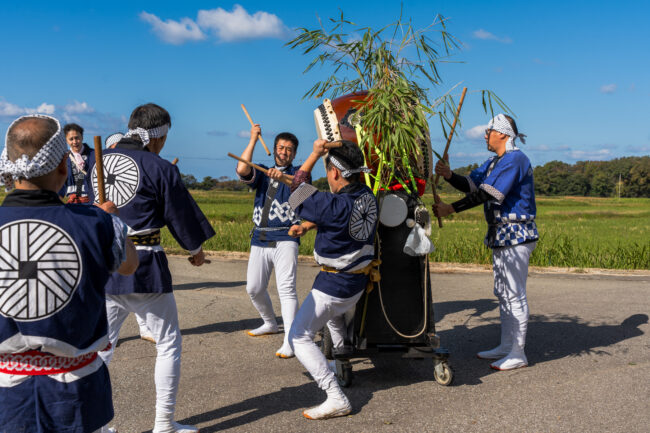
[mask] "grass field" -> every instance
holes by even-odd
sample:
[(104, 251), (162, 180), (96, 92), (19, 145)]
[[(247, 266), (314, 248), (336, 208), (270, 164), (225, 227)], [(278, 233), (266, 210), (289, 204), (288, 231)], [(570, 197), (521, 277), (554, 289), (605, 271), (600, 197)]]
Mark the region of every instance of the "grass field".
[[(537, 221), (541, 238), (531, 259), (531, 265), (586, 268), (650, 269), (650, 199), (622, 199), (575, 197), (542, 197), (537, 199), (538, 214)], [(248, 251), (251, 222), (253, 194), (245, 192), (219, 192), (191, 191), (218, 234), (206, 243), (205, 250)], [(490, 251), (482, 243), (486, 228), (481, 206), (445, 219), (443, 228), (433, 227), (431, 238), (437, 249), (431, 255), (431, 261), (444, 262), (491, 264)], [(314, 236), (312, 232), (303, 238), (300, 249), (300, 254), (312, 254)], [(179, 249), (167, 231), (163, 236), (163, 243), (166, 248)], [(443, 196), (443, 200), (450, 202), (461, 196)], [(427, 195), (425, 202), (429, 208), (432, 200)]]
[[(537, 222), (541, 238), (531, 258), (531, 265), (586, 268), (635, 269), (650, 269), (650, 199), (622, 199), (579, 197), (537, 197)], [(215, 229), (216, 235), (204, 245), (205, 250), (222, 251), (248, 251), (253, 201), (253, 194), (245, 192), (192, 191), (193, 195)], [(441, 230), (435, 224), (431, 238), (437, 249), (431, 254), (431, 260), (437, 262), (489, 264), (491, 260), (490, 251), (482, 243), (486, 228), (481, 206), (443, 220), (444, 226)], [(176, 252), (182, 251), (166, 229), (162, 232), (162, 244), (168, 251)], [(307, 255), (312, 253), (315, 232), (310, 232), (302, 240), (299, 253)], [(443, 201), (450, 202), (460, 197), (456, 195), (443, 196)], [(427, 195), (424, 202), (430, 209), (431, 197)]]

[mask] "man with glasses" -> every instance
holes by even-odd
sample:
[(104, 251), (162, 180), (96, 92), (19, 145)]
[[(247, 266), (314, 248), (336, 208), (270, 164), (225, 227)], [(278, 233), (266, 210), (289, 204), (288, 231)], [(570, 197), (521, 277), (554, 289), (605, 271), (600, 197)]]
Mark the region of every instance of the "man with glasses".
[[(299, 238), (290, 236), (289, 232), (297, 236), (304, 234), (305, 228), (300, 223), (288, 203), (290, 188), (279, 181), (283, 174), (293, 175), (298, 169), (292, 165), (299, 143), (295, 135), (285, 132), (276, 135), (274, 143), (274, 156), (275, 166), (268, 169), (268, 176), (240, 161), (237, 165), (236, 172), (240, 179), (256, 192), (254, 203), (253, 221), (255, 225), (251, 233), (251, 249), (247, 273), (247, 292), (264, 322), (260, 327), (247, 331), (248, 335), (255, 337), (278, 333), (279, 330), (267, 288), (271, 272), (275, 268), (276, 283), (280, 300), (285, 335), (282, 347), (276, 351), (275, 355), (280, 358), (290, 358), (295, 355), (288, 341), (288, 333), (298, 309), (298, 303), (296, 291), (296, 275)], [(256, 124), (251, 127), (250, 142), (240, 157), (247, 161), (251, 161), (255, 145), (261, 134), (260, 126)]]
[(530, 256), (539, 238), (535, 221), (536, 209), (532, 166), (528, 158), (515, 144), (516, 138), (525, 144), (524, 135), (519, 133), (515, 121), (509, 116), (500, 113), (490, 121), (485, 132), (486, 148), (495, 154), (467, 176), (461, 176), (452, 172), (446, 162), (438, 161), (434, 170), (455, 188), (466, 193), (466, 197), (451, 204), (440, 202), (433, 205), (435, 216), (442, 217), (483, 204), (488, 230), (484, 241), (486, 246), (492, 249), (494, 281), (494, 293), (499, 300), (501, 327), (500, 345), (493, 349), (480, 352), (476, 355), (482, 359), (495, 360), (490, 367), (497, 370), (509, 370), (528, 366), (524, 350), (529, 314), (526, 293), (526, 283)]

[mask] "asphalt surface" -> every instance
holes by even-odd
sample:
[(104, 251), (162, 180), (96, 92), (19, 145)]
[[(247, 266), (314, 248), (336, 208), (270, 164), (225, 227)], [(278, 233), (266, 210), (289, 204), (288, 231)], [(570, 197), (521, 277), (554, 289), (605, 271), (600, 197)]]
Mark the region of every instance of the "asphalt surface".
[[(351, 416), (323, 421), (310, 421), (301, 416), (302, 409), (321, 403), (325, 397), (295, 358), (284, 361), (273, 356), (282, 343), (283, 334), (254, 338), (247, 336), (244, 331), (262, 324), (245, 291), (246, 260), (214, 257), (211, 264), (193, 269), (183, 257), (170, 257), (183, 340), (182, 369), (176, 416), (177, 421), (198, 425), (203, 433), (219, 431), (246, 432), (481, 432), (492, 431), (515, 432), (650, 432), (650, 272), (615, 275), (529, 273), (528, 293), (531, 315), (526, 349), (530, 367), (502, 373), (489, 369), (489, 361), (477, 360), (475, 353), (499, 344), (498, 306), (492, 292), (491, 272), (432, 273), (436, 331), (451, 354), (450, 362), (455, 372), (453, 385), (445, 387), (434, 382), (432, 360), (409, 360), (385, 356), (373, 359), (354, 359), (354, 384), (345, 390), (354, 408)], [(153, 377), (155, 346), (139, 339), (134, 316), (126, 321), (110, 368), (116, 416), (111, 424), (124, 433), (149, 431), (153, 427), (155, 396)], [(298, 274), (298, 300), (303, 301), (318, 270), (311, 263), (300, 263)], [(277, 292), (272, 282), (270, 290), (278, 320), (280, 315)]]

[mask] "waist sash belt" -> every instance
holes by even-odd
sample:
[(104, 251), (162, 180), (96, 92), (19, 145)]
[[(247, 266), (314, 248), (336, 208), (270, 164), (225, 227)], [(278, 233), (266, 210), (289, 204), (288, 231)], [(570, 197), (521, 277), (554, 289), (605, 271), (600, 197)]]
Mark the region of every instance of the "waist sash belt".
[[(5, 353), (0, 355), (0, 373), (16, 375), (48, 375), (75, 371), (92, 363), (98, 356), (97, 352), (91, 352), (87, 354), (76, 357), (65, 357), (53, 355), (49, 353), (36, 350), (32, 350), (13, 354)], [(105, 350), (111, 347), (109, 344)]]
[(374, 286), (373, 282), (379, 282), (381, 279), (379, 268), (381, 261), (380, 259), (374, 259), (367, 265), (363, 268), (353, 271), (342, 271), (332, 267), (323, 265), (321, 268), (321, 271), (332, 273), (364, 274), (369, 276), (368, 282), (366, 286), (366, 292), (369, 293), (373, 290)]
[(151, 233), (143, 235), (138, 235), (128, 236), (129, 240), (130, 238), (135, 245), (150, 246), (155, 246), (160, 245), (160, 241), (161, 237), (160, 230), (158, 230)]

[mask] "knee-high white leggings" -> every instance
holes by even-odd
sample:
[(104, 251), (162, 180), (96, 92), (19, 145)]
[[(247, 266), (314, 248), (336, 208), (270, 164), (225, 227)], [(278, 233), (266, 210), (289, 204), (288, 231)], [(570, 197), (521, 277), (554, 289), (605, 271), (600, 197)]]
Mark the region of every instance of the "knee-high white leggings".
[(338, 386), (334, 374), (328, 367), (326, 358), (313, 341), (315, 334), (327, 324), (330, 330), (334, 347), (339, 348), (343, 345), (346, 328), (344, 317), (345, 313), (353, 308), (363, 293), (363, 290), (350, 298), (337, 298), (313, 289), (306, 298), (299, 310), (289, 333), (289, 340), (295, 355), (315, 380), (321, 389), (326, 390), (333, 386)]
[(523, 349), (525, 343), (529, 313), (526, 292), (526, 285), (530, 255), (535, 248), (536, 242), (521, 244), (493, 249), (494, 293), (499, 301), (502, 326), (507, 326), (506, 321), (512, 321), (511, 326), (513, 333), (513, 343)]
[(181, 356), (181, 344), (182, 340), (178, 320), (177, 309), (173, 293), (151, 294), (134, 293), (126, 295), (108, 295), (106, 300), (109, 329), (109, 338), (112, 348), (99, 354), (108, 366), (112, 358), (114, 349), (118, 340), (120, 328), (130, 312), (136, 313), (143, 319), (156, 341), (157, 356), (155, 365), (156, 413), (174, 413), (176, 398), (180, 376)]
[(298, 310), (298, 303), (296, 291), (296, 276), (298, 249), (298, 243), (291, 241), (279, 241), (274, 248), (267, 248), (252, 246), (249, 259), (247, 273), (247, 284), (246, 289), (254, 306), (257, 310), (265, 323), (276, 323), (271, 300), (267, 288), (272, 270), (275, 268), (276, 283), (280, 300), (285, 332), (285, 342), (288, 342), (288, 332)]

